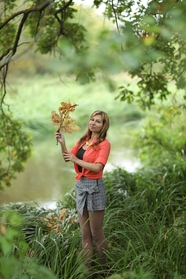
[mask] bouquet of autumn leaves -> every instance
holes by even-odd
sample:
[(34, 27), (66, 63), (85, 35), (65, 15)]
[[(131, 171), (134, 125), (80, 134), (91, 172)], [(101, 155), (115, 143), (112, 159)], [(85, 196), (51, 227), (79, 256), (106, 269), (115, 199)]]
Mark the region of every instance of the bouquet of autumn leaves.
[(61, 106), (58, 109), (58, 113), (55, 112), (57, 111), (53, 111), (51, 112), (52, 118), (52, 124), (56, 126), (59, 126), (58, 130), (62, 130), (67, 133), (69, 134), (73, 132), (71, 131), (76, 131), (80, 129), (80, 127), (76, 125), (75, 124), (75, 120), (70, 117), (70, 113), (74, 112), (77, 105), (78, 104), (73, 104), (73, 106), (70, 102), (66, 103), (67, 102), (61, 102)]

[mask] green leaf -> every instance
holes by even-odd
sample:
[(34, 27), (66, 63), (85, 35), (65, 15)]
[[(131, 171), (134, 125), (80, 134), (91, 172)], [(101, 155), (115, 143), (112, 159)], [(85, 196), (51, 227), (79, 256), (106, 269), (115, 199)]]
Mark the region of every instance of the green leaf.
[(20, 263), (16, 258), (12, 257), (4, 258), (6, 257), (1, 257), (0, 260), (0, 266), (1, 276), (2, 274), (5, 279), (13, 278), (11, 277), (14, 273), (15, 275), (15, 269), (19, 267)]
[(11, 252), (13, 247), (12, 245), (12, 241), (11, 243), (10, 240), (6, 238), (7, 237), (1, 235), (0, 238), (0, 246), (2, 250), (4, 256), (5, 256)]

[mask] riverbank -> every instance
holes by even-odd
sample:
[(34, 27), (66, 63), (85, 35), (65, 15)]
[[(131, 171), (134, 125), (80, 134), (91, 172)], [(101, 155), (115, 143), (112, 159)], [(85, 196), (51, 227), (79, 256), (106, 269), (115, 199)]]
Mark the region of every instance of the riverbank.
[[(52, 208), (56, 206), (56, 201), (63, 199), (64, 195), (69, 191), (74, 188), (75, 180), (75, 175), (73, 167), (70, 163), (65, 164), (60, 155), (57, 151), (58, 154), (54, 154), (51, 158), (46, 160), (43, 153), (40, 159), (38, 156), (32, 156), (25, 165), (25, 169), (23, 173), (19, 173), (16, 178), (13, 182), (11, 188), (7, 188), (1, 193), (0, 198), (0, 205), (7, 203), (27, 202), (31, 202), (41, 206)], [(121, 149), (120, 151), (116, 150), (112, 150), (109, 160), (105, 168), (105, 172), (109, 172), (118, 167), (122, 168), (129, 172), (133, 172), (141, 165), (137, 158), (134, 158), (132, 150), (126, 149)], [(54, 161), (54, 157), (56, 158)]]

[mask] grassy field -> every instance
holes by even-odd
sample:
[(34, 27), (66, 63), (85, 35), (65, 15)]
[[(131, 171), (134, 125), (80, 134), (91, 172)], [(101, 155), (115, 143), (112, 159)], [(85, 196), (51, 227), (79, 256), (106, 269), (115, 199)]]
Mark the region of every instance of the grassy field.
[[(109, 134), (111, 140), (115, 141), (115, 136), (112, 135), (112, 132), (115, 128), (114, 134), (118, 136), (122, 136), (123, 126), (127, 122), (127, 125), (133, 125), (134, 121), (140, 120), (143, 115), (142, 112), (136, 104), (130, 104), (130, 105), (115, 99), (119, 91), (109, 91), (108, 86), (98, 79), (96, 82), (85, 85), (80, 85), (71, 78), (65, 77), (60, 80), (59, 77), (43, 76), (34, 76), (34, 78), (17, 80), (13, 81), (6, 100), (9, 105), (10, 103), (10, 108), (14, 116), (24, 121), (29, 129), (31, 129), (36, 140), (42, 138), (42, 135), (50, 137), (55, 129), (51, 124), (51, 110), (57, 110), (61, 102), (69, 102), (79, 104), (72, 116), (76, 119), (77, 123), (82, 129), (80, 133), (84, 131), (89, 116), (94, 110), (101, 109), (107, 112), (110, 118), (111, 125), (111, 131)], [(119, 78), (115, 78), (115, 87), (119, 86), (121, 82), (127, 82), (127, 75)]]

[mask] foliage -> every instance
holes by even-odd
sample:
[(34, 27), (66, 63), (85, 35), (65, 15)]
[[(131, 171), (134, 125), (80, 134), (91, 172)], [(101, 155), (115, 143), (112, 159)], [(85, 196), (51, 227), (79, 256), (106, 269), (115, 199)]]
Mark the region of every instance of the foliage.
[[(164, 102), (171, 93), (169, 86), (170, 81), (175, 82), (177, 90), (183, 89), (185, 99), (186, 72), (185, 71), (185, 58), (186, 50), (185, 45), (186, 39), (184, 29), (184, 18), (186, 7), (185, 1), (171, 1), (173, 0), (155, 1), (137, 2), (136, 6), (134, 5), (135, 1), (129, 0), (124, 2), (119, 0), (115, 2), (111, 1), (107, 1), (105, 15), (116, 22), (121, 39), (121, 46), (122, 52), (121, 57), (124, 63), (124, 67), (133, 78), (138, 77), (138, 91), (134, 94), (129, 85), (120, 87), (121, 92), (118, 97), (123, 101), (133, 102), (134, 96), (139, 102), (143, 108), (149, 108), (159, 99)], [(93, 1), (97, 8), (101, 5), (102, 1)], [(128, 60), (127, 64), (126, 56)]]
[(26, 133), (22, 131), (22, 122), (15, 120), (13, 120), (12, 115), (8, 113), (6, 114), (2, 111), (0, 111), (1, 122), (0, 123), (0, 129), (1, 133), (0, 138), (0, 152), (1, 156), (0, 165), (1, 166), (0, 171), (0, 190), (3, 190), (4, 186), (11, 186), (11, 180), (15, 177), (15, 173), (23, 171), (24, 169), (23, 163), (27, 160), (31, 153), (31, 145), (32, 141), (31, 137), (26, 134)]
[(173, 111), (171, 107), (167, 107), (158, 111), (158, 113), (154, 113), (145, 120), (142, 129), (136, 133), (138, 139), (135, 144), (135, 146), (138, 151), (141, 160), (144, 166), (152, 166), (156, 165), (163, 166), (170, 165), (170, 161), (174, 165), (175, 169), (182, 164), (184, 167), (186, 156), (185, 158), (186, 148), (184, 136), (186, 131), (185, 118), (185, 112), (183, 109), (182, 111), (175, 108)]
[[(4, 3), (1, 21), (0, 30), (5, 42), (9, 38), (8, 44), (2, 44), (1, 53), (1, 69), (4, 73), (6, 77), (9, 64), (17, 53), (22, 50), (23, 44), (28, 48), (35, 44), (39, 52), (45, 54), (55, 51), (62, 59), (66, 57), (68, 61), (68, 67), (67, 72), (75, 74), (80, 81), (84, 83), (94, 80), (96, 71), (100, 70), (107, 74), (123, 72), (129, 72), (130, 76), (138, 78), (138, 88), (137, 92), (131, 90), (130, 86), (120, 85), (121, 94), (118, 97), (122, 100), (132, 102), (134, 98), (137, 99), (143, 108), (150, 108), (157, 99), (164, 100), (171, 94), (169, 86), (170, 81), (174, 81), (176, 85), (177, 89), (185, 89), (185, 43), (184, 18), (186, 6), (185, 1), (174, 1), (170, 0), (156, 1), (147, 0), (147, 3), (139, 2), (137, 6), (134, 0), (128, 0), (124, 3), (120, 0), (114, 2), (109, 0), (107, 2), (94, 0), (93, 4), (95, 8), (99, 8), (103, 4), (105, 4), (104, 16), (114, 23), (117, 28), (117, 33), (113, 28), (101, 30), (96, 36), (97, 43), (85, 40), (86, 27), (78, 23), (78, 18), (76, 17), (77, 9), (73, 7), (74, 1), (71, 0), (67, 2), (63, 1), (58, 2), (54, 1), (31, 1), (28, 8), (28, 1), (23, 6), (13, 2), (11, 6), (8, 0)], [(34, 40), (27, 43), (24, 41), (20, 44), (25, 29)], [(9, 32), (12, 32), (10, 37), (6, 32), (7, 25), (9, 25)], [(17, 12), (14, 11), (16, 6)], [(95, 44), (93, 48), (91, 44)]]
[(13, 205), (8, 205), (2, 210), (7, 210), (8, 208), (22, 216), (23, 220), (21, 225), (25, 240), (29, 248), (27, 252), (28, 255), (33, 261), (45, 266), (51, 270), (60, 278), (75, 278), (81, 274), (82, 278), (86, 272), (86, 268), (85, 268), (80, 255), (80, 244), (79, 227), (77, 224), (77, 214), (74, 209), (67, 209), (59, 207), (53, 210), (48, 210), (43, 208), (39, 208), (29, 204), (11, 204)]
[(2, 279), (8, 279), (12, 278), (19, 279), (31, 279), (29, 278), (38, 279), (54, 279), (56, 278), (50, 270), (46, 267), (38, 265), (37, 261), (32, 259), (28, 254), (28, 246), (24, 239), (24, 236), (20, 226), (22, 222), (22, 218), (14, 212), (8, 210), (6, 211), (2, 210), (0, 216), (1, 220), (0, 225), (0, 275)]
[[(84, 51), (84, 38), (85, 28), (81, 25), (71, 20), (75, 17), (74, 14), (78, 11), (72, 7), (74, 4), (72, 0), (67, 2), (63, 1), (58, 2), (54, 1), (34, 1), (30, 2), (26, 1), (24, 4), (20, 3), (16, 3), (12, 6), (9, 5), (8, 1), (4, 2), (0, 24), (1, 38), (3, 35), (7, 39), (6, 34), (10, 39), (7, 45), (4, 44), (0, 54), (1, 63), (0, 68), (4, 73), (4, 78), (6, 78), (7, 72), (2, 69), (8, 70), (9, 63), (16, 58), (15, 55), (23, 53), (32, 47), (36, 41), (38, 51), (43, 54), (50, 53), (52, 50), (57, 49), (60, 42), (68, 42), (73, 51), (78, 53)], [(25, 33), (24, 28), (33, 39), (28, 42), (23, 42), (20, 44), (22, 37)], [(6, 33), (6, 29), (8, 26), (11, 31), (11, 35)], [(4, 89), (6, 93), (6, 88), (4, 85)]]
[(69, 100), (69, 103), (63, 102), (61, 102), (61, 106), (58, 109), (59, 114), (54, 111), (52, 111), (52, 123), (53, 125), (57, 125), (59, 127), (59, 131), (60, 129), (67, 133), (72, 133), (72, 131), (75, 131), (80, 129), (80, 127), (76, 125), (74, 125), (75, 120), (70, 117), (70, 113), (74, 112), (77, 105), (77, 104), (72, 105)]

